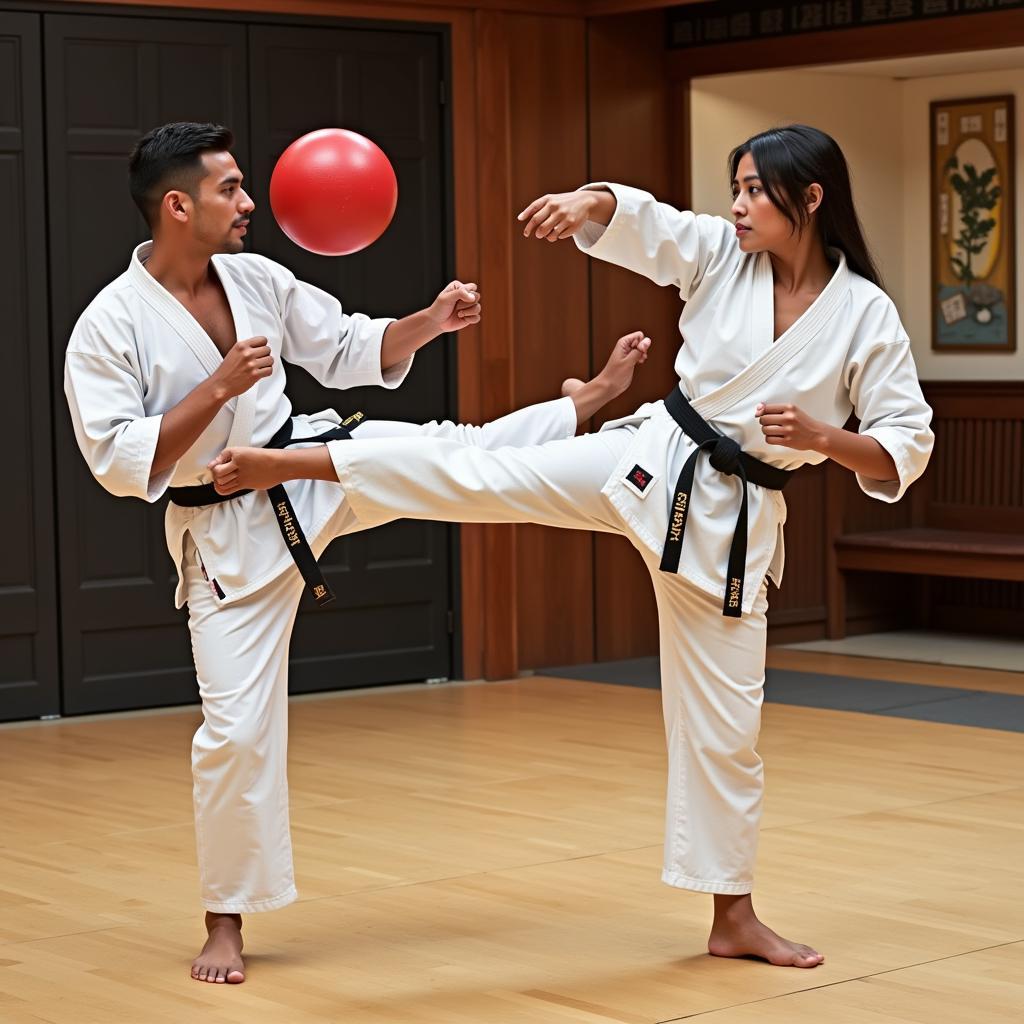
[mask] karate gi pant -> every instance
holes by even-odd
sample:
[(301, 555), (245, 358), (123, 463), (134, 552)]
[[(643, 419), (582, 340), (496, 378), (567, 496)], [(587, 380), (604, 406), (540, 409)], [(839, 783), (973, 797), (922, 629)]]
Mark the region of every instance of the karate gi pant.
[[(751, 612), (738, 619), (723, 617), (721, 598), (710, 595), (679, 576), (661, 572), (655, 555), (636, 541), (651, 574), (659, 615), (662, 698), (668, 755), (663, 881), (672, 886), (709, 893), (742, 894), (751, 892), (763, 791), (763, 765), (756, 751), (764, 681), (767, 597), (763, 583)], [(375, 443), (330, 443), (328, 447), (351, 511), (367, 528), (399, 517), (481, 523), (533, 523), (564, 528), (626, 533), (610, 502), (600, 493), (632, 439), (632, 429), (624, 427), (529, 448), (482, 451), (431, 439), (408, 439)]]
[[(205, 578), (199, 552), (191, 537), (186, 534), (183, 557), (191, 639), (204, 719), (194, 737), (192, 751), (194, 808), (202, 906), (218, 913), (247, 913), (277, 909), (296, 899), (288, 807), (287, 762), (287, 679), (289, 642), (305, 583), (293, 565), (265, 587), (233, 603), (221, 604)], [(576, 425), (575, 409), (569, 398), (523, 409), (479, 428), (447, 422), (418, 425), (384, 421), (366, 421), (352, 432), (356, 438), (449, 438), (454, 447), (517, 444), (571, 435)], [(321, 536), (326, 540), (363, 529), (343, 500)]]

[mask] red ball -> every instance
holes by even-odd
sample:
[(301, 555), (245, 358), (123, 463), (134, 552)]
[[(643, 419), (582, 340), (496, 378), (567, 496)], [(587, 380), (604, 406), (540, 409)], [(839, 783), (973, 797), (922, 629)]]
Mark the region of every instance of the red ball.
[(271, 177), (269, 193), (272, 211), (283, 232), (296, 244), (317, 254), (333, 256), (350, 254), (365, 248), (378, 239), (390, 223), (397, 205), (397, 180), (389, 160), (378, 146), (363, 136), (345, 129), (328, 128), (314, 131), (297, 139), (280, 155)]

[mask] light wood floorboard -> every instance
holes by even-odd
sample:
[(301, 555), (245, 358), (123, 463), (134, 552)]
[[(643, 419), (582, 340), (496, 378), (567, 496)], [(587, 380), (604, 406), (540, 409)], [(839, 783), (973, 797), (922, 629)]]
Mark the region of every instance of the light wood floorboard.
[(781, 931), (824, 950), (828, 962), (811, 972), (706, 956), (711, 897), (672, 890), (659, 883), (664, 758), (659, 693), (650, 690), (535, 677), (501, 684), (366, 692), (347, 698), (294, 702), (291, 707), (292, 807), (300, 902), (281, 911), (245, 918), (249, 976), (244, 986), (206, 986), (187, 979), (188, 965), (201, 940), (187, 756), (197, 711), (6, 730), (0, 733), (0, 1016), (4, 1024), (264, 1024), (643, 1024), (699, 1016), (714, 1023), (931, 1024), (1019, 1020), (1024, 919), (1023, 735), (769, 703), (759, 746), (767, 765), (768, 792), (755, 899), (762, 916)]
[(1024, 672), (1015, 672), (947, 665), (786, 649), (782, 647), (769, 647), (767, 658), (767, 667), (850, 677), (884, 680), (1012, 694), (1024, 696)]

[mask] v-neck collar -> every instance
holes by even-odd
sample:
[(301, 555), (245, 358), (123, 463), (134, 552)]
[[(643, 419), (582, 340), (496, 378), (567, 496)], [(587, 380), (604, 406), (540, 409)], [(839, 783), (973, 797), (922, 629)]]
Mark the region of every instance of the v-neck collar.
[(768, 345), (755, 354), (749, 365), (724, 384), (691, 403), (707, 420), (720, 415), (765, 383), (789, 360), (796, 356), (821, 330), (837, 309), (848, 289), (849, 275), (845, 255), (835, 249), (839, 262), (829, 282), (799, 318), (774, 341), (774, 307), (773, 276), (769, 254), (759, 253), (755, 262), (753, 298), (755, 323), (758, 309), (764, 309), (764, 297), (767, 292), (770, 314), (767, 319)]
[[(185, 343), (209, 375), (215, 373), (223, 361), (223, 356), (212, 339), (183, 305), (146, 270), (144, 264), (152, 252), (153, 242), (148, 240), (134, 249), (129, 269), (129, 276), (141, 296)], [(241, 395), (228, 401), (225, 405), (235, 412), (227, 447), (249, 445), (255, 420), (257, 398), (260, 380)], [(218, 254), (210, 257), (228, 302), (237, 339), (250, 338), (252, 334), (248, 312), (222, 256)]]
[[(763, 251), (757, 254), (755, 269), (755, 288), (757, 292), (764, 290), (766, 294), (766, 306), (769, 312), (764, 325), (768, 330), (762, 332), (766, 343), (761, 345), (758, 351), (763, 351), (773, 345), (777, 345), (793, 330), (797, 327), (802, 319), (809, 314), (828, 289), (845, 263), (845, 256), (840, 249), (829, 248), (827, 254), (835, 259), (836, 267), (825, 286), (792, 324), (775, 339), (774, 333), (775, 309), (774, 274), (770, 253)], [(760, 305), (761, 294), (755, 294), (755, 304)]]
[[(152, 252), (153, 242), (148, 240), (135, 248), (129, 268), (131, 279), (145, 299), (186, 343), (209, 373), (215, 372), (223, 360), (223, 356), (213, 340), (183, 304), (173, 295), (144, 267)], [(211, 261), (228, 302), (236, 339), (250, 337), (248, 315), (229, 273), (225, 273), (223, 263), (219, 255), (213, 255)]]

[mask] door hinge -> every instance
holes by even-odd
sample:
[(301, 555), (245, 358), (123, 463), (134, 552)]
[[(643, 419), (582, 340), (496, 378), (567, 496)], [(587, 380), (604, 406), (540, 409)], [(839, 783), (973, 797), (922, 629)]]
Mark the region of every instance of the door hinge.
[(443, 107), (447, 102), (447, 96), (446, 83), (443, 79), (439, 81), (439, 102)]
[(449, 609), (447, 615), (447, 625), (449, 635), (453, 634), (455, 629), (454, 614), (453, 610)]

